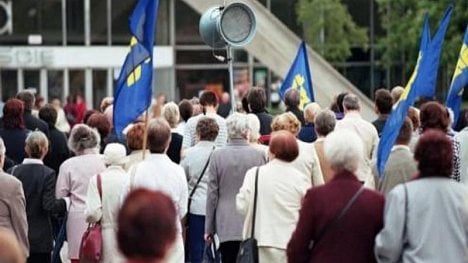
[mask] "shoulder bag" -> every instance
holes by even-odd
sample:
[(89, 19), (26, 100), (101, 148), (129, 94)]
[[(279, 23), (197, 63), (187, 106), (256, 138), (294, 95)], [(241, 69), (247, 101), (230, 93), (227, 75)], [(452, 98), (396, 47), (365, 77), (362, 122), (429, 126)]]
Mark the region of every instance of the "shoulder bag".
[(312, 250), (317, 246), (317, 244), (329, 230), (339, 223), (339, 222), (346, 214), (350, 209), (364, 189), (364, 186), (361, 186), (359, 190), (354, 194), (341, 211), (338, 215), (330, 224), (326, 225), (323, 229), (317, 236), (314, 240), (311, 240), (309, 245), (309, 249)]
[[(95, 263), (99, 262), (102, 258), (102, 247), (103, 243), (102, 236), (102, 230), (101, 221), (94, 223), (90, 223), (82, 238), (80, 248), (80, 262), (85, 263)], [(101, 202), (102, 204), (102, 186), (101, 177), (99, 173), (97, 176), (97, 186)]]
[(239, 251), (236, 262), (239, 263), (259, 263), (258, 252), (258, 246), (257, 241), (254, 236), (255, 231), (256, 211), (257, 204), (258, 186), (259, 167), (257, 167), (255, 177), (254, 203), (253, 209), (253, 213), (251, 229), (251, 237), (241, 242)]

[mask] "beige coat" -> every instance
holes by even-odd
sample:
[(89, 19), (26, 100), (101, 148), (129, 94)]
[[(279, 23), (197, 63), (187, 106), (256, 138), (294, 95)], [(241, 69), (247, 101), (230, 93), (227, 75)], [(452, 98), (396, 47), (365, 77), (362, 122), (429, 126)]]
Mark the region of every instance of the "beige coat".
[[(275, 159), (265, 165), (260, 167), (258, 181), (257, 209), (255, 227), (255, 237), (260, 248), (265, 247), (281, 249), (285, 255), (286, 246), (296, 226), (303, 197), (308, 189), (311, 187), (310, 181), (300, 172), (294, 168), (289, 163)], [(237, 210), (245, 216), (243, 231), (243, 239), (249, 238), (251, 231), (251, 225), (253, 214), (256, 166), (247, 172), (242, 186), (236, 198)], [(281, 262), (277, 260), (273, 262)]]
[(120, 205), (120, 197), (121, 191), (128, 175), (122, 167), (118, 166), (109, 166), (105, 171), (101, 173), (102, 195), (102, 203), (100, 198), (97, 186), (97, 176), (93, 176), (90, 180), (88, 188), (85, 213), (87, 222), (94, 223), (101, 220), (103, 241), (103, 256), (102, 263), (113, 263), (124, 262), (118, 250), (116, 240), (117, 220), (117, 216)]
[(14, 177), (1, 171), (0, 174), (0, 228), (5, 228), (12, 231), (12, 232), (18, 240), (27, 259), (29, 255), (28, 226), (26, 212), (26, 203), (22, 185), (20, 181)]

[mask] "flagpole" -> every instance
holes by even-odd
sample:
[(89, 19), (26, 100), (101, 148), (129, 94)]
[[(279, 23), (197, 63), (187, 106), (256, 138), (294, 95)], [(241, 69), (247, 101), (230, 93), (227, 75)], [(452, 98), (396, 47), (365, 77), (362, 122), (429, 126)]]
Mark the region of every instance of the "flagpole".
[(142, 158), (144, 161), (146, 154), (147, 146), (147, 142), (149, 122), (149, 118), (148, 109), (146, 112), (145, 110), (144, 125), (143, 143), (142, 148)]

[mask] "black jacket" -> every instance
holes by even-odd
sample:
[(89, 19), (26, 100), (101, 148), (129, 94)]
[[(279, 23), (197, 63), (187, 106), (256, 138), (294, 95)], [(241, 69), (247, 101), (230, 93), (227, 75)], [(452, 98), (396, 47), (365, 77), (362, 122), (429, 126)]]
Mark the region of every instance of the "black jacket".
[(26, 209), (28, 224), (28, 236), (30, 247), (30, 253), (51, 253), (53, 246), (53, 234), (51, 220), (51, 216), (55, 214), (63, 214), (66, 210), (66, 204), (63, 199), (57, 200), (55, 198), (56, 173), (50, 168), (42, 164), (30, 163), (28, 164), (22, 164), (12, 167), (8, 172), (19, 179), (22, 183), (23, 188), (26, 200)]
[(41, 131), (48, 137), (49, 135), (49, 129), (47, 123), (40, 119), (33, 116), (30, 111), (26, 111), (25, 109), (23, 116), (24, 122), (26, 128), (32, 131), (40, 130)]

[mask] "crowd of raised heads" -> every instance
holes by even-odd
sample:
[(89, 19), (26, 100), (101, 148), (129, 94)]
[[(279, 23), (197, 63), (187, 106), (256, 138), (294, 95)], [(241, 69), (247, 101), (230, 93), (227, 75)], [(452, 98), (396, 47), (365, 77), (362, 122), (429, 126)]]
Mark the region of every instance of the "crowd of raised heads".
[(259, 262), (438, 262), (467, 262), (468, 240), (468, 110), (462, 110), (456, 123), (453, 113), (438, 101), (425, 101), (409, 109), (382, 173), (377, 168), (378, 147), (386, 122), (404, 90), (400, 87), (376, 90), (374, 97), (376, 120), (367, 120), (362, 117), (360, 96), (350, 93), (337, 94), (331, 105), (323, 105), (320, 101), (301, 105), (299, 92), (292, 88), (285, 93), (283, 112), (274, 115), (269, 112), (265, 89), (253, 86), (244, 97), (239, 99), (234, 114), (231, 108), (229, 94), (203, 90), (199, 97), (174, 102), (161, 95), (154, 99), (148, 111), (117, 135), (113, 127), (113, 98), (104, 98), (97, 109), (88, 109), (81, 95), (70, 97), (64, 106), (58, 98), (45, 105), (42, 98), (25, 89), (4, 103), (0, 123), (0, 237), (0, 263), (63, 262), (77, 263), (84, 260), (81, 245), (83, 236), (90, 225), (100, 224), (103, 243), (99, 262), (110, 263), (199, 262), (236, 262), (244, 240), (256, 238)]

